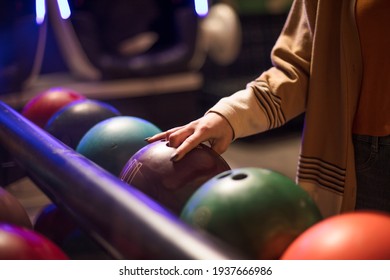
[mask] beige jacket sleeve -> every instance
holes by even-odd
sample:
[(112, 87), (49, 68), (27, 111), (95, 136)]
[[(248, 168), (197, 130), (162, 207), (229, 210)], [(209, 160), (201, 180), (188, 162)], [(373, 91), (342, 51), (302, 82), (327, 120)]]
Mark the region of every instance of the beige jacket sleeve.
[(224, 116), (230, 123), (234, 131), (234, 137), (238, 138), (251, 135), (281, 126), (293, 118), (304, 112), (306, 103), (306, 94), (308, 90), (308, 81), (310, 73), (310, 68), (312, 37), (312, 28), (314, 28), (314, 23), (310, 24), (308, 13), (313, 13), (316, 7), (309, 7), (303, 3), (311, 1), (294, 1), (284, 27), (271, 53), (271, 58), (274, 66), (261, 74), (257, 79), (249, 83), (246, 88), (222, 99), (206, 113), (215, 112)]

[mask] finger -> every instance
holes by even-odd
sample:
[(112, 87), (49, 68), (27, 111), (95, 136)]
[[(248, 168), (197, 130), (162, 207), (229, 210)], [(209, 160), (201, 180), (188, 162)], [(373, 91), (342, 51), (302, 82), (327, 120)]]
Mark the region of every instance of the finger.
[(180, 160), (181, 159), (190, 151), (195, 148), (200, 144), (203, 142), (208, 140), (207, 136), (205, 139), (204, 135), (194, 133), (186, 138), (176, 149), (175, 153), (172, 155), (171, 160), (176, 161)]
[(182, 129), (181, 129), (174, 132), (170, 134), (168, 138), (169, 146), (176, 148), (177, 148), (189, 137), (194, 133), (194, 129), (187, 127)]
[(180, 127), (176, 127), (160, 133), (158, 133), (152, 136), (145, 139), (145, 141), (146, 141), (150, 143), (160, 140), (168, 140), (171, 134), (180, 129), (182, 128)]
[(212, 149), (219, 154), (220, 154), (224, 153), (227, 149), (230, 143), (231, 142), (226, 142), (222, 140), (215, 139), (211, 139), (213, 140), (209, 142)]
[(150, 143), (160, 140), (165, 139), (166, 137), (166, 132), (162, 132), (157, 134), (156, 134), (150, 137), (145, 138), (145, 142), (146, 141)]

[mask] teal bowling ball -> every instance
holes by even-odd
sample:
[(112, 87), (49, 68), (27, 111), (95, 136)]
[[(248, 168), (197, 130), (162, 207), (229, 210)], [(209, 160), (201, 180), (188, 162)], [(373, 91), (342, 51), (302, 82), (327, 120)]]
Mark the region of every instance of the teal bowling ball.
[(291, 242), (309, 227), (320, 221), (322, 217), (318, 208), (309, 196), (302, 188), (289, 178), (277, 172), (259, 168), (249, 167), (235, 169), (220, 174), (207, 181), (188, 200), (181, 213), (181, 219), (202, 231), (208, 232), (245, 254), (251, 259), (278, 259)]
[(76, 149), (77, 152), (89, 159), (116, 176), (118, 176), (130, 157), (147, 144), (145, 138), (150, 137), (161, 132), (161, 129), (152, 123), (144, 119), (131, 116), (117, 116), (100, 122), (87, 131), (85, 135), (81, 139)]
[(84, 99), (86, 100), (76, 101), (65, 106), (55, 113), (49, 120), (45, 126), (44, 129), (59, 140), (73, 149), (75, 149), (79, 142), (86, 132), (96, 124), (106, 119), (122, 115), (115, 107), (105, 102), (88, 99)]

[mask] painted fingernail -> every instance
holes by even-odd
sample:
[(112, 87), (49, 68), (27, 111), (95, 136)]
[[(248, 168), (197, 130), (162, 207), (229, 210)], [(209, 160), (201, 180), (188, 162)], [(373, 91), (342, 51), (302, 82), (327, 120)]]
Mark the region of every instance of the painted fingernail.
[(178, 157), (179, 155), (175, 153), (170, 157), (170, 160), (174, 162), (178, 160)]
[(151, 138), (152, 137), (148, 137), (144, 139), (144, 141), (149, 142), (149, 141)]

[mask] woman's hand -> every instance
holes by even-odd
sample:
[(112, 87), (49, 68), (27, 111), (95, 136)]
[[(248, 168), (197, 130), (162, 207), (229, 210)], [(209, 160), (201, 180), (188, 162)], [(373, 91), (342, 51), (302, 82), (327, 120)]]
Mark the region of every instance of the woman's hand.
[(177, 161), (184, 157), (187, 153), (203, 142), (207, 142), (208, 141), (212, 149), (221, 154), (226, 151), (234, 136), (234, 133), (232, 128), (228, 121), (222, 116), (214, 112), (210, 112), (202, 117), (183, 126), (173, 128), (155, 135), (145, 140), (150, 143), (159, 140), (167, 140), (170, 146), (176, 148), (175, 152), (171, 157), (171, 161)]

